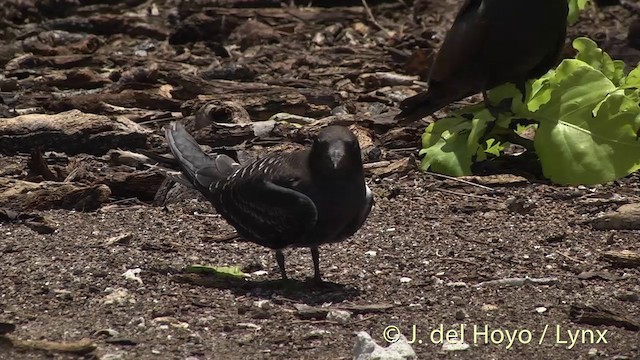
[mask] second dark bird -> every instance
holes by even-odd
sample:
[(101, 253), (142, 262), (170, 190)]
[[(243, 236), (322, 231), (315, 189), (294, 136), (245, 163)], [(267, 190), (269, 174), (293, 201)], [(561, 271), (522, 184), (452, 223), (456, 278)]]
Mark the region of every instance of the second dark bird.
[(514, 83), (522, 90), (525, 80), (542, 76), (559, 61), (565, 41), (568, 10), (567, 0), (465, 0), (435, 59), (430, 74), (428, 90), (406, 99), (400, 103), (401, 112), (396, 118), (408, 121), (416, 121), (437, 111), (446, 105), (482, 91), (486, 99), (486, 91), (504, 83)]
[(313, 260), (315, 281), (321, 281), (318, 246), (322, 244), (342, 241), (354, 234), (364, 223), (372, 207), (373, 201), (372, 193), (365, 183), (359, 144), (354, 134), (345, 127), (331, 126), (321, 129), (310, 148), (296, 152), (275, 154), (242, 166), (226, 155), (208, 156), (180, 123), (172, 123), (165, 131), (168, 144), (188, 181), (212, 203), (220, 215), (247, 240), (275, 250), (276, 258), (283, 279), (287, 278), (282, 250), (287, 247), (310, 247)]

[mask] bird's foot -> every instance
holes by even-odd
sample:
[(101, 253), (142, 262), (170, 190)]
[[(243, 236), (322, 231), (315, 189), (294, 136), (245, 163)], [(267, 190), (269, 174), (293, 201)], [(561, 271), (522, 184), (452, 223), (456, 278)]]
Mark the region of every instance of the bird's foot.
[(323, 279), (319, 276), (315, 276), (307, 279), (306, 282), (310, 285), (314, 287), (326, 287), (329, 283), (322, 280)]
[(494, 117), (497, 122), (500, 114), (511, 113), (512, 115), (512, 99), (510, 98), (504, 99), (497, 104), (494, 104), (489, 100), (488, 93), (485, 91), (482, 92), (485, 107), (486, 107), (490, 114)]
[(499, 114), (509, 114), (513, 115), (512, 108), (512, 99), (505, 99), (503, 100), (497, 104), (491, 104), (487, 101), (486, 106), (491, 115), (496, 119), (496, 122), (499, 118)]

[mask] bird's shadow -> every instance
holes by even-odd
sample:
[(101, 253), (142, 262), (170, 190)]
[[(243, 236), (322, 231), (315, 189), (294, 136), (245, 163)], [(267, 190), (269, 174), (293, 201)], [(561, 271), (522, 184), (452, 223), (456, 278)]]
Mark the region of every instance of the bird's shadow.
[(207, 274), (182, 272), (173, 276), (173, 280), (177, 282), (186, 283), (199, 286), (233, 291), (236, 295), (240, 296), (249, 294), (254, 297), (269, 299), (278, 296), (310, 305), (319, 305), (328, 302), (338, 302), (352, 299), (360, 295), (360, 290), (349, 286), (331, 282), (324, 282), (319, 283), (312, 280), (303, 281), (291, 279), (285, 280), (250, 280), (233, 276), (223, 276)]

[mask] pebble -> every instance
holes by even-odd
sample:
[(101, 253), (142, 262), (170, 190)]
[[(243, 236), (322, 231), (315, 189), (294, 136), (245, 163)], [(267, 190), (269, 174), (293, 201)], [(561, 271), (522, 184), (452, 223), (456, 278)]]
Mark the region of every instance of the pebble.
[(62, 289), (54, 289), (53, 291), (56, 295), (55, 294), (56, 298), (64, 300), (72, 300), (73, 297), (71, 291)]
[(251, 329), (258, 331), (256, 330), (261, 330), (262, 327), (253, 323), (238, 323), (237, 326), (239, 327)]
[(483, 306), (482, 304), (481, 310), (486, 311), (494, 311), (498, 309), (498, 306), (497, 306), (493, 304), (484, 304)]
[(144, 317), (139, 316), (141, 317), (135, 317), (130, 320), (128, 324), (128, 325), (132, 325), (137, 327), (142, 328), (146, 327), (146, 322), (144, 318)]
[(130, 295), (127, 289), (121, 288), (114, 289), (110, 289), (104, 290), (110, 293), (103, 298), (103, 303), (108, 305), (111, 304), (132, 304), (136, 302), (134, 298)]
[(325, 334), (326, 335), (331, 333), (327, 330), (321, 329), (316, 329), (312, 330), (304, 336), (305, 341), (306, 340), (313, 340), (322, 338)]
[(143, 284), (143, 282), (139, 275), (141, 273), (141, 269), (140, 268), (136, 268), (134, 269), (129, 269), (124, 273), (121, 275), (125, 277), (125, 279), (135, 281), (139, 283), (139, 284)]
[(470, 349), (470, 345), (458, 339), (453, 339), (453, 341), (445, 340), (442, 346), (442, 350), (445, 351), (462, 351)]
[(352, 315), (352, 313), (348, 311), (344, 310), (330, 310), (326, 316), (326, 320), (333, 321), (334, 321), (340, 324), (346, 324), (350, 319)]
[(253, 305), (260, 309), (264, 310), (268, 310), (273, 308), (273, 304), (268, 300), (257, 300), (259, 301), (254, 301)]
[(125, 353), (121, 352), (117, 352), (119, 353), (108, 353), (103, 355), (98, 358), (101, 360), (124, 360), (125, 358)]
[(159, 327), (160, 327), (164, 329), (167, 325), (166, 329), (169, 326), (176, 328), (187, 329), (189, 326), (189, 324), (185, 322), (180, 321), (177, 319), (173, 317), (169, 316), (165, 316), (163, 317), (157, 317), (153, 319), (152, 318), (152, 323), (159, 325)]
[(379, 345), (375, 342), (367, 332), (362, 331), (357, 334), (357, 339), (354, 348), (354, 360), (413, 360), (417, 359), (416, 353), (408, 342), (404, 335), (400, 334), (399, 339), (391, 344), (386, 348)]

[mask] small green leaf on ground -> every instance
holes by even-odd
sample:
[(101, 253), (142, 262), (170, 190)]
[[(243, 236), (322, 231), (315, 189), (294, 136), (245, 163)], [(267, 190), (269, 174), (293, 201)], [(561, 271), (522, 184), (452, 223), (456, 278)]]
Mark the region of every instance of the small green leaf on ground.
[(239, 267), (216, 267), (201, 265), (192, 265), (185, 268), (186, 272), (194, 273), (198, 273), (211, 275), (218, 276), (228, 276), (238, 278), (243, 278), (249, 275), (242, 272)]

